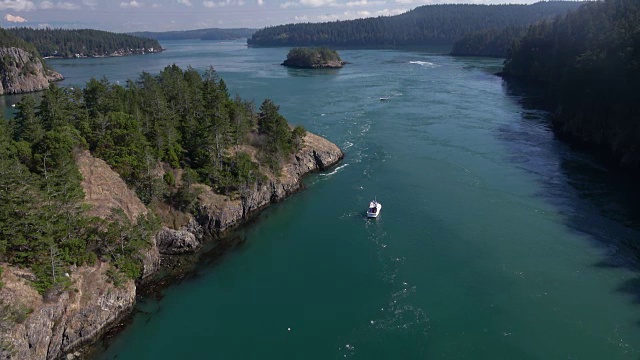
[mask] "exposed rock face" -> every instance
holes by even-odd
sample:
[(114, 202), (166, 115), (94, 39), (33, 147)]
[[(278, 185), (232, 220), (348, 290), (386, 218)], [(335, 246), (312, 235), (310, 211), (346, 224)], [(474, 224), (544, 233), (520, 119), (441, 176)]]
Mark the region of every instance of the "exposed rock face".
[[(76, 162), (83, 177), (82, 186), (85, 193), (85, 202), (91, 205), (88, 215), (108, 218), (114, 209), (122, 209), (131, 222), (135, 222), (138, 216), (147, 214), (147, 208), (137, 196), (111, 167), (103, 160), (93, 157), (87, 149), (76, 154)], [(160, 254), (153, 238), (151, 247), (143, 252), (143, 279), (156, 272), (160, 264)]]
[(42, 62), (36, 55), (19, 48), (13, 47), (5, 48), (0, 48), (0, 95), (5, 94), (11, 94), (24, 93), (38, 91), (48, 88), (49, 82), (63, 80), (62, 75), (54, 71), (45, 69)]
[(186, 230), (175, 230), (165, 227), (160, 230), (156, 236), (157, 246), (160, 253), (169, 255), (195, 252), (196, 250), (200, 248), (200, 243), (194, 234)]
[(307, 132), (304, 142), (304, 147), (294, 155), (292, 161), (283, 168), (281, 176), (270, 180), (260, 185), (254, 184), (252, 188), (246, 190), (240, 199), (233, 200), (225, 196), (215, 194), (208, 186), (202, 186), (199, 201), (200, 205), (198, 209), (197, 221), (210, 235), (219, 235), (226, 230), (236, 225), (252, 213), (261, 209), (271, 203), (280, 201), (301, 188), (301, 180), (304, 175), (310, 172), (326, 169), (339, 162), (344, 156), (341, 150), (334, 144), (325, 139)]
[[(1, 264), (4, 269), (1, 279), (4, 285), (0, 292), (0, 359), (57, 359), (78, 350), (83, 345), (94, 341), (121, 317), (129, 313), (135, 302), (136, 286), (132, 279), (117, 287), (110, 283), (106, 274), (111, 265), (99, 262), (96, 266), (71, 269), (70, 275), (72, 284), (69, 289), (55, 296), (42, 297), (29, 284), (35, 277), (32, 273)], [(283, 200), (287, 196), (300, 189), (302, 176), (309, 172), (326, 169), (343, 159), (343, 154), (337, 146), (316, 135), (306, 134), (304, 146), (282, 170), (281, 176), (272, 178), (263, 184), (245, 190), (240, 199), (235, 200), (215, 193), (207, 186), (201, 185), (200, 205), (198, 215), (179, 230), (163, 228), (153, 240), (154, 246), (143, 252), (144, 277), (154, 273), (160, 265), (161, 254), (182, 254), (196, 251), (200, 247), (206, 233), (216, 236), (241, 222), (250, 215), (271, 203)], [(132, 221), (149, 211), (117, 174), (102, 160), (95, 158), (86, 150), (76, 154), (76, 161), (84, 178), (82, 184), (85, 194), (85, 201), (93, 206), (90, 214), (106, 218), (114, 208), (121, 208)], [(9, 306), (11, 316), (5, 318), (3, 311), (5, 305)]]
[(106, 218), (111, 214), (112, 210), (118, 208), (122, 209), (131, 221), (135, 221), (138, 216), (146, 214), (148, 210), (142, 202), (120, 177), (106, 162), (91, 155), (87, 149), (76, 154), (76, 162), (83, 177), (82, 186), (85, 193), (85, 202), (91, 205), (89, 215)]
[(5, 285), (0, 291), (0, 301), (18, 313), (22, 313), (24, 317), (13, 317), (7, 327), (0, 327), (0, 358), (27, 360), (34, 359), (57, 359), (81, 345), (94, 340), (116, 321), (130, 312), (135, 300), (135, 285), (132, 279), (117, 287), (107, 281), (106, 272), (110, 265), (100, 262), (97, 266), (76, 268), (70, 275), (72, 285), (70, 289), (45, 300), (28, 284), (28, 279), (34, 274), (2, 264), (5, 269), (2, 278)]

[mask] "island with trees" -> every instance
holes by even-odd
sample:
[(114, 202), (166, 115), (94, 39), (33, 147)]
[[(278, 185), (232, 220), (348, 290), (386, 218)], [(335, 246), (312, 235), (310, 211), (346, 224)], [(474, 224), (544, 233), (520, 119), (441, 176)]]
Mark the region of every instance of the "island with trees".
[(104, 57), (154, 53), (161, 52), (163, 49), (157, 40), (136, 36), (89, 29), (36, 29), (23, 27), (7, 29), (7, 31), (33, 45), (43, 57), (73, 58), (78, 57)]
[(0, 119), (0, 320), (0, 357), (25, 359), (74, 357), (78, 348), (93, 341), (132, 309), (135, 301), (137, 284), (157, 272), (161, 263), (170, 263), (171, 255), (193, 253), (208, 239), (220, 239), (228, 229), (244, 221), (272, 202), (280, 201), (301, 188), (301, 177), (311, 171), (326, 169), (341, 160), (343, 155), (337, 146), (299, 126), (291, 126), (279, 112), (279, 106), (266, 98), (256, 110), (253, 102), (230, 96), (225, 83), (211, 67), (203, 74), (192, 68), (182, 69), (172, 64), (156, 75), (145, 73), (121, 86), (104, 79), (91, 79), (83, 89), (59, 87), (53, 84), (43, 92), (40, 104), (29, 94), (18, 104), (15, 119)]
[(324, 47), (314, 48), (300, 48), (294, 48), (290, 50), (285, 61), (281, 65), (288, 67), (305, 69), (342, 68), (347, 62), (343, 61), (335, 50), (329, 49)]

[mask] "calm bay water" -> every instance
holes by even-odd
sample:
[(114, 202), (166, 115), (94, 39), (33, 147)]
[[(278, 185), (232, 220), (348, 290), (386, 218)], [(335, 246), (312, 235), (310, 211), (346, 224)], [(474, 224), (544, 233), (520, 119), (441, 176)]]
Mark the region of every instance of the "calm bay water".
[[(197, 275), (167, 289), (162, 300), (143, 299), (133, 322), (98, 359), (527, 359), (638, 359), (640, 355), (640, 282), (631, 244), (640, 240), (638, 198), (629, 185), (593, 160), (554, 140), (544, 112), (528, 108), (524, 94), (491, 74), (501, 63), (491, 59), (463, 59), (422, 52), (364, 50), (339, 52), (351, 64), (340, 70), (322, 71), (291, 70), (279, 66), (289, 49), (248, 49), (240, 42), (164, 42), (167, 51), (157, 55), (101, 59), (55, 60), (49, 63), (68, 78), (63, 84), (80, 87), (91, 76), (123, 82), (143, 71), (155, 73), (170, 63), (202, 69), (212, 64), (232, 91), (259, 104), (267, 97), (278, 103), (285, 118), (337, 143), (347, 153), (344, 162), (330, 172), (306, 178), (308, 189), (265, 211), (257, 222), (240, 231), (246, 241), (213, 264), (199, 264)], [(365, 220), (365, 208), (374, 196), (384, 205), (379, 219)]]

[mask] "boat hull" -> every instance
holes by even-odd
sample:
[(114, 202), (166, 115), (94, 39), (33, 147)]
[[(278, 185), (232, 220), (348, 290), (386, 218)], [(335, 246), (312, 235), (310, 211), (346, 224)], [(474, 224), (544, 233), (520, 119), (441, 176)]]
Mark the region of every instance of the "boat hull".
[(372, 202), (370, 205), (370, 206), (367, 211), (367, 217), (370, 218), (376, 218), (379, 216), (382, 205), (376, 202)]

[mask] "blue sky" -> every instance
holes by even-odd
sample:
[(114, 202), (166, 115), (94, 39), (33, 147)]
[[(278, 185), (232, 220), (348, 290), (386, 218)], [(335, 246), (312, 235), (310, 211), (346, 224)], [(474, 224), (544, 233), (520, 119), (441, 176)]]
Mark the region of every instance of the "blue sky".
[[(241, 27), (260, 28), (271, 25), (302, 22), (319, 22), (400, 14), (421, 5), (450, 2), (488, 4), (505, 2), (498, 0), (459, 1), (453, 0), (106, 0), (0, 0), (0, 14), (3, 27), (22, 26), (36, 27), (89, 28), (120, 32), (135, 31), (160, 31), (196, 29), (214, 27), (224, 28)], [(535, 1), (527, 0), (512, 0), (508, 3), (530, 3)]]

